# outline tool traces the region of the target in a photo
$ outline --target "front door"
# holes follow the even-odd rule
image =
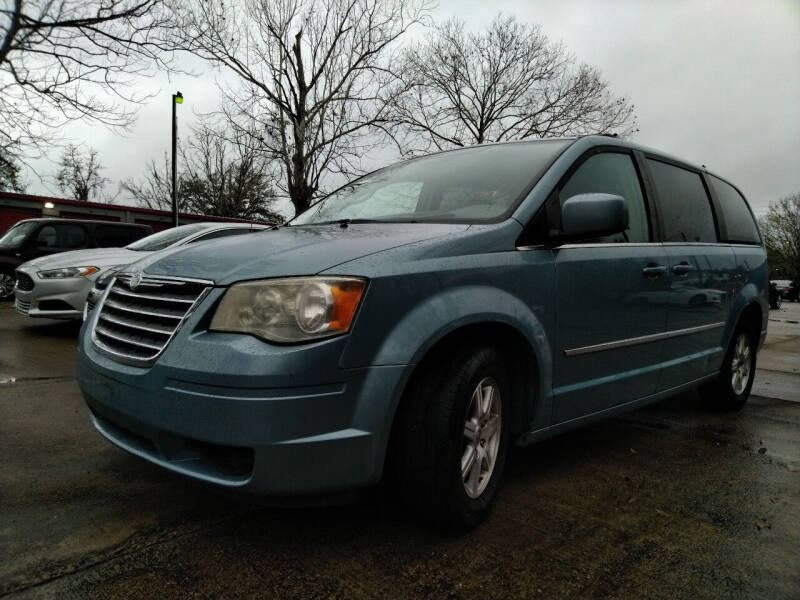
[[[559,191],[559,203],[579,193],[602,192],[621,195],[626,199],[629,212],[629,228],[622,233],[576,244],[566,244],[554,249],[556,281],[556,346],[554,354],[553,397],[553,423],[563,422],[647,396],[655,391],[663,342],[661,338],[666,324],[669,279],[666,252],[661,244],[652,242],[651,228],[639,174],[632,155],[626,152],[604,151],[585,158]]]

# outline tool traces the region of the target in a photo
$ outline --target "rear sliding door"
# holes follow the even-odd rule
[[[719,242],[718,232],[708,191],[700,173],[693,170],[654,158],[648,158],[646,162],[655,190],[662,231],[662,238],[668,261],[669,300],[661,372],[656,391],[663,391],[700,378],[719,369],[724,356],[723,341],[725,328],[731,309],[732,295],[731,282],[736,276],[735,256],[729,244]]]

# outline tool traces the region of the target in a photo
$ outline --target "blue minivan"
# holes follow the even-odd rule
[[[387,477],[407,503],[429,519],[467,528],[481,520],[496,494],[508,449],[699,386],[701,399],[723,410],[739,409],[748,397],[768,320],[766,251],[747,201],[733,185],[702,168],[611,136],[585,137],[492,144],[438,153],[384,168],[345,185],[281,228],[160,252],[119,273],[87,319],[81,335],[78,379],[97,430],[116,445],[169,470],[228,489],[269,496],[322,495],[368,487]]]

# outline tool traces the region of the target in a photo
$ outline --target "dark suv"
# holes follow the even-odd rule
[[[119,223],[104,221],[81,220],[54,218],[39,218],[20,221],[7,230],[0,238],[0,299],[10,297],[13,293],[15,269],[23,263],[38,257],[65,251],[89,248],[116,247],[125,246],[152,233],[152,227],[145,225]]]

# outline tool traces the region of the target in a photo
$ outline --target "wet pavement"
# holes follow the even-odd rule
[[[73,375],[77,328],[75,324],[25,319],[0,304],[0,551],[0,595],[23,598],[246,598],[373,597],[506,598],[512,597],[799,598],[800,589],[800,404],[790,401],[800,390],[800,303],[771,314],[770,333],[760,361],[754,396],[741,413],[721,415],[703,409],[695,393],[686,393],[647,408],[576,430],[545,442],[513,451],[496,507],[483,525],[464,536],[447,535],[418,525],[390,500],[374,495],[344,507],[279,509],[252,506],[222,497],[204,487],[162,471],[111,446],[92,430]]]

